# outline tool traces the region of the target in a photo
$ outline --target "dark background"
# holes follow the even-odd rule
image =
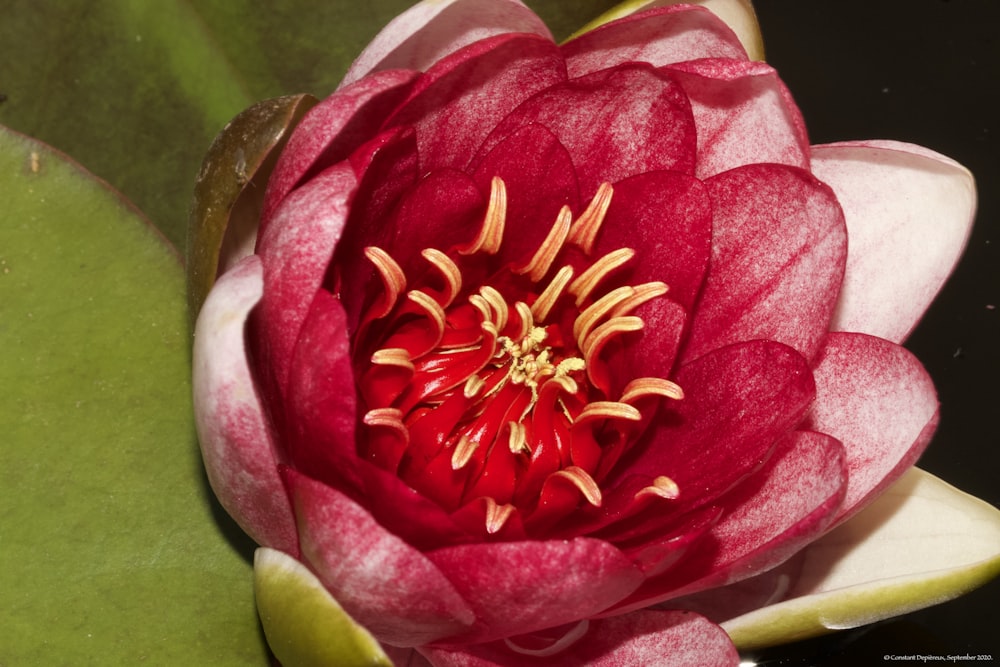
[[[769,62],[779,70],[803,112],[813,143],[870,138],[896,139],[922,144],[960,161],[975,174],[979,191],[979,210],[969,245],[954,274],[905,346],[923,361],[936,383],[942,405],[942,421],[934,440],[918,465],[995,506],[1000,506],[1000,455],[1000,388],[1000,265],[998,261],[1000,201],[1000,91],[999,1],[991,0],[755,0]],[[1000,582],[996,581],[962,598],[860,631],[847,632],[769,651],[755,658],[763,665],[853,665],[884,664],[884,654],[920,654],[929,655],[990,654],[1000,663]]]

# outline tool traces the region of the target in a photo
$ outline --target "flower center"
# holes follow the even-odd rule
[[[614,274],[634,257],[634,251],[623,247],[592,260],[590,256],[614,191],[605,182],[579,218],[565,206],[535,254],[524,264],[505,264],[488,275],[484,269],[501,249],[506,219],[506,189],[502,179],[494,178],[484,220],[473,242],[449,250],[423,249],[426,271],[412,280],[385,250],[369,246],[364,253],[380,276],[380,287],[365,310],[353,342],[355,371],[368,436],[359,438],[359,453],[451,512],[476,507],[486,534],[496,534],[514,520],[529,533],[540,532],[582,505],[601,506],[601,483],[648,420],[637,407],[640,403],[648,413],[658,404],[649,398],[683,398],[681,387],[663,378],[641,377],[630,380],[613,397],[614,378],[603,353],[612,341],[627,345],[627,334],[644,328],[636,309],[668,292],[664,282],[614,286]],[[664,475],[639,493],[674,499],[680,490]]]

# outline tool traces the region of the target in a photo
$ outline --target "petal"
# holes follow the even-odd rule
[[[764,45],[754,8],[750,0],[626,0],[588,24],[573,36],[581,35],[609,22],[624,17],[658,7],[667,7],[679,4],[687,4],[701,6],[711,11],[724,22],[737,36],[747,54],[754,60],[764,60]]]
[[[317,292],[300,332],[289,367],[287,390],[283,393],[284,409],[278,417],[285,426],[283,433],[289,461],[298,468],[322,479],[337,478],[348,474],[343,461],[356,455],[355,430],[357,419],[357,399],[350,360],[350,344],[344,310],[336,297],[322,289]]]
[[[260,368],[271,368],[279,391],[284,391],[294,348],[304,319],[322,282],[334,250],[342,235],[349,210],[348,206],[357,184],[354,173],[349,164],[341,162],[313,179],[283,200],[269,226],[263,230],[258,241],[258,252],[264,268],[264,292],[257,319],[260,329]]]
[[[387,122],[386,128],[412,126],[416,131],[422,171],[444,168],[464,168],[492,128],[523,100],[535,93],[565,80],[565,66],[560,52],[551,40],[528,34],[505,34],[475,43],[440,61],[427,72],[409,98]]]
[[[668,285],[670,298],[689,311],[693,309],[709,263],[712,240],[712,201],[706,188],[696,178],[672,171],[651,171],[614,183],[614,193],[592,255],[596,257],[623,247],[631,248],[637,253],[629,264],[628,278],[630,285],[651,281],[663,281]]]
[[[503,33],[532,33],[551,40],[551,34],[542,20],[518,0],[423,0],[396,17],[371,41],[353,63],[341,83],[342,87],[380,70],[399,69],[426,71],[438,61],[465,46],[477,41]]]
[[[698,615],[683,611],[647,610],[610,618],[589,621],[585,634],[567,649],[552,655],[546,654],[544,650],[533,653],[518,653],[511,646],[517,639],[474,646],[461,650],[426,648],[421,650],[439,667],[491,667],[501,665],[543,664],[554,667],[574,667],[581,664],[596,667],[623,667],[631,665],[654,665],[658,667],[735,667],[738,663],[738,656],[727,635],[717,626]],[[540,654],[541,660],[531,657]]]
[[[555,222],[562,206],[567,205],[577,214],[581,211],[579,204],[579,189],[571,156],[556,136],[542,125],[529,124],[510,134],[497,144],[481,159],[476,161],[474,177],[481,191],[489,193],[491,179],[497,175],[505,181],[507,195],[507,214],[505,232],[499,260],[518,264],[532,256]]]
[[[641,64],[626,64],[553,86],[528,99],[503,120],[490,135],[480,150],[483,155],[505,137],[527,124],[538,123],[550,130],[568,150],[576,167],[582,197],[589,200],[603,181],[613,182],[651,170],[675,170],[693,174],[696,146],[696,134],[689,104],[679,85],[667,76]]]
[[[695,315],[689,341],[682,357],[689,360],[727,343],[753,339],[770,339],[790,345],[811,359],[825,336],[842,279],[847,250],[847,237],[842,212],[831,190],[806,172],[792,167],[767,164],[742,167],[718,175],[706,181],[715,203],[713,251],[707,280]]]
[[[807,420],[809,427],[833,436],[843,443],[847,455],[848,491],[836,522],[841,522],[853,514],[912,465],[929,442],[938,421],[938,402],[933,382],[918,360],[904,348],[884,340],[862,334],[832,333],[817,358],[814,373],[816,381],[816,401]]]
[[[290,505],[277,472],[277,457],[270,425],[262,407],[247,360],[244,333],[248,313],[259,301],[262,291],[262,267],[257,256],[249,256],[239,262],[217,281],[203,307],[196,325],[193,359],[194,410],[199,440],[209,481],[224,508],[257,543],[292,553],[298,553],[298,544]]]
[[[801,421],[814,397],[813,379],[805,360],[789,347],[768,341],[753,341],[720,349],[681,368],[675,379],[684,390],[685,397],[660,413],[636,448],[641,450],[622,467],[627,474],[665,475],[674,480],[681,491],[675,507],[688,510],[714,501],[764,464],[781,436]]]
[[[775,567],[814,540],[829,526],[844,495],[846,480],[842,447],[833,438],[814,432],[797,432],[783,439],[774,455],[760,472],[746,481],[723,501],[730,510],[709,531],[710,538],[699,543],[683,562],[655,580],[648,582],[618,609],[627,611],[692,592],[725,585]]]
[[[391,71],[369,77],[355,85],[339,90],[315,106],[299,123],[281,154],[270,178],[263,206],[262,225],[266,228],[279,204],[309,173],[315,174],[343,160],[365,141],[376,134],[379,127],[388,115],[401,101],[409,91],[418,76],[415,72]]]
[[[570,79],[629,62],[644,62],[657,67],[694,59],[716,57],[721,58],[746,59],[746,54],[737,37],[715,14],[702,8],[682,7],[672,7],[641,12],[603,25],[570,40],[562,46]]]
[[[813,173],[833,188],[844,210],[850,239],[846,278],[832,326],[834,330],[866,332],[898,343],[906,339],[955,266],[969,238],[976,205],[975,183],[970,172],[953,160],[918,146],[888,141],[869,141],[818,146],[813,149]]]
[[[254,590],[261,622],[270,648],[284,667],[301,667],[309,665],[335,665],[347,667],[392,667],[392,662],[367,630],[352,619],[306,567],[291,557],[277,550],[262,548],[256,551],[254,559]]]
[[[775,70],[765,63],[716,58],[678,64],[666,69],[683,87],[691,102],[698,134],[698,159],[696,175],[702,179],[745,164],[772,162],[809,169],[809,142],[804,121],[789,92]]]
[[[426,555],[441,570],[476,613],[477,623],[471,634],[462,637],[462,641],[482,642],[562,624],[595,614],[632,592],[642,582],[642,575],[616,548],[603,541],[585,538],[569,540],[529,541],[490,544],[484,543],[442,548]]]
[[[950,600],[983,584],[1000,574],[1000,511],[918,469],[913,469],[862,513],[805,549],[803,571],[789,592],[788,599],[727,621],[723,625],[739,647],[747,649],[767,646],[867,624]]]
[[[472,611],[441,572],[421,553],[381,527],[366,510],[338,491],[287,468],[285,478],[289,488],[299,529],[303,556],[325,586],[351,615],[382,641],[397,646],[414,646],[437,640],[462,631],[475,620]]]

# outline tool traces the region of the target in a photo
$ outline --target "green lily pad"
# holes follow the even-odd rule
[[[189,346],[183,271],[178,256],[134,209],[92,176],[36,140],[0,128],[0,380],[4,397],[0,407],[0,583],[4,603],[0,607],[0,665],[102,664],[227,665],[266,664],[267,654],[253,607],[251,564],[223,534],[211,503],[196,445],[190,399]]]
[[[363,3],[287,0],[264,11],[252,0],[156,0],[59,1],[9,0],[4,3],[0,39],[5,54],[0,63],[0,122],[56,146],[108,181],[139,206],[172,243],[183,248],[192,189],[202,158],[215,136],[234,115],[258,100],[305,92],[323,98],[333,90],[352,60],[387,22],[413,4],[412,0],[373,0]],[[616,0],[535,0],[528,3],[547,21],[555,34],[562,37],[614,4]]]

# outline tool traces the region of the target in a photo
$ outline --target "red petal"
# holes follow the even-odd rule
[[[635,448],[634,458],[623,458],[621,466],[627,474],[665,475],[676,481],[681,495],[675,501],[678,512],[715,501],[724,493],[761,467],[771,454],[778,439],[802,420],[814,397],[814,381],[805,360],[789,347],[769,341],[752,341],[719,349],[681,368],[675,378],[685,392],[685,398],[662,411]]]
[[[475,629],[460,640],[480,642],[550,627],[595,614],[632,592],[643,577],[620,552],[606,542],[584,538],[574,540],[513,542],[493,544],[473,544],[446,548],[428,553],[428,558],[437,565],[475,612],[478,620]]]
[[[200,313],[195,333],[193,369],[194,406],[198,436],[209,481],[222,505],[257,543],[293,554],[298,553],[298,542],[289,503],[277,473],[278,456],[269,422],[255,387],[245,349],[245,324],[249,312],[259,301],[263,287],[261,263],[256,256],[249,256],[235,265],[216,282]]]
[[[567,60],[567,66],[572,79],[596,71],[628,62],[647,62],[657,67],[679,62],[702,58],[716,57],[746,59],[746,53],[737,37],[730,28],[713,13],[703,8],[674,6],[637,13],[601,26],[565,43],[562,48]]]
[[[774,69],[764,63],[714,58],[680,64],[666,69],[683,87],[690,100],[698,133],[698,159],[696,175],[702,179],[745,164],[772,162],[809,169],[809,142],[804,121],[790,94]]]
[[[397,68],[425,71],[442,58],[476,41],[507,32],[536,34],[551,40],[551,35],[542,20],[518,0],[449,0],[429,3],[418,3],[392,20],[366,47],[354,62],[345,76],[342,86],[368,75],[373,71]]]
[[[378,128],[409,91],[418,75],[413,72],[394,71],[371,76],[353,86],[343,88],[321,102],[307,114],[293,132],[276,165],[268,184],[262,216],[262,232],[270,222],[274,212],[289,192],[302,182],[307,173],[315,174],[324,169],[343,160],[362,143],[376,134]]]
[[[740,657],[724,631],[701,616],[685,611],[645,610],[610,618],[589,621],[583,636],[564,650],[553,655],[543,653],[537,657],[513,650],[511,645],[529,638],[513,638],[508,641],[477,645],[462,649],[426,648],[419,649],[438,667],[496,667],[504,665],[563,667],[586,665],[593,667],[632,667],[636,665],[655,665],[659,667],[737,667]]]
[[[710,529],[709,538],[698,543],[681,564],[650,581],[619,607],[623,610],[637,609],[680,595],[728,584],[757,574],[780,564],[816,538],[829,527],[844,496],[847,481],[842,447],[837,441],[823,434],[812,432],[796,432],[783,439],[773,457],[759,473],[747,480],[723,501],[730,510]]]
[[[350,358],[350,344],[346,324],[346,317],[338,299],[324,290],[318,290],[299,336],[290,370],[284,408],[286,428],[286,446],[290,460],[298,468],[324,479],[339,466],[339,459],[355,455],[355,428],[358,408]]]
[[[424,555],[381,527],[367,511],[336,490],[286,468],[285,479],[291,495],[299,529],[303,556],[326,587],[349,614],[382,641],[398,646],[414,646],[440,639],[464,630],[476,620],[472,611],[442,574]]]
[[[271,224],[258,239],[258,252],[264,267],[264,293],[256,319],[260,334],[257,364],[262,368],[269,368],[280,392],[284,392],[292,354],[303,321],[322,282],[335,248],[343,232],[348,212],[348,203],[357,184],[353,170],[345,163],[341,163],[313,179],[284,200],[276,212]]]
[[[500,123],[484,144],[482,150],[489,150],[507,136],[527,124],[538,123],[553,132],[573,158],[583,198],[591,197],[603,181],[615,182],[640,173],[656,170],[676,170],[691,174],[694,170],[696,153],[696,133],[689,103],[680,86],[667,76],[645,65],[628,64],[604,70],[551,87],[524,102]]]
[[[653,171],[637,175],[614,184],[614,193],[593,253],[597,257],[622,247],[632,248],[637,253],[628,265],[628,282],[633,285],[653,281],[663,281],[669,286],[669,297],[690,312],[702,286],[711,253],[713,205],[707,189],[696,178],[672,171]]]
[[[416,129],[422,171],[448,167],[461,168],[465,167],[491,129],[518,104],[529,96],[565,79],[565,66],[557,47],[549,40],[534,35],[518,34],[505,34],[475,43],[440,61],[427,73],[410,97],[388,121],[387,127],[412,126]]]
[[[505,181],[507,196],[507,215],[504,239],[499,258],[500,262],[508,261],[517,264],[533,255],[555,222],[562,206],[569,205],[574,212],[580,213],[578,186],[572,160],[568,152],[555,135],[541,125],[527,125],[510,134],[496,145],[484,156],[477,157],[470,166],[474,171],[474,178],[482,192],[489,193],[491,179],[497,175]]]
[[[918,360],[904,348],[885,340],[862,334],[832,333],[818,356],[814,370],[817,389],[816,402],[808,418],[810,427],[836,437],[843,443],[847,456],[848,481],[847,494],[836,522],[841,523],[858,511],[912,465],[929,442],[938,422],[938,402],[933,382]]]
[[[715,201],[716,213],[710,269],[692,326],[691,335],[682,359],[690,360],[720,346],[742,340],[769,339],[786,343],[812,359],[827,332],[844,272],[847,249],[846,229],[841,209],[831,190],[806,172],[782,165],[752,165],[725,172],[706,181]]]

